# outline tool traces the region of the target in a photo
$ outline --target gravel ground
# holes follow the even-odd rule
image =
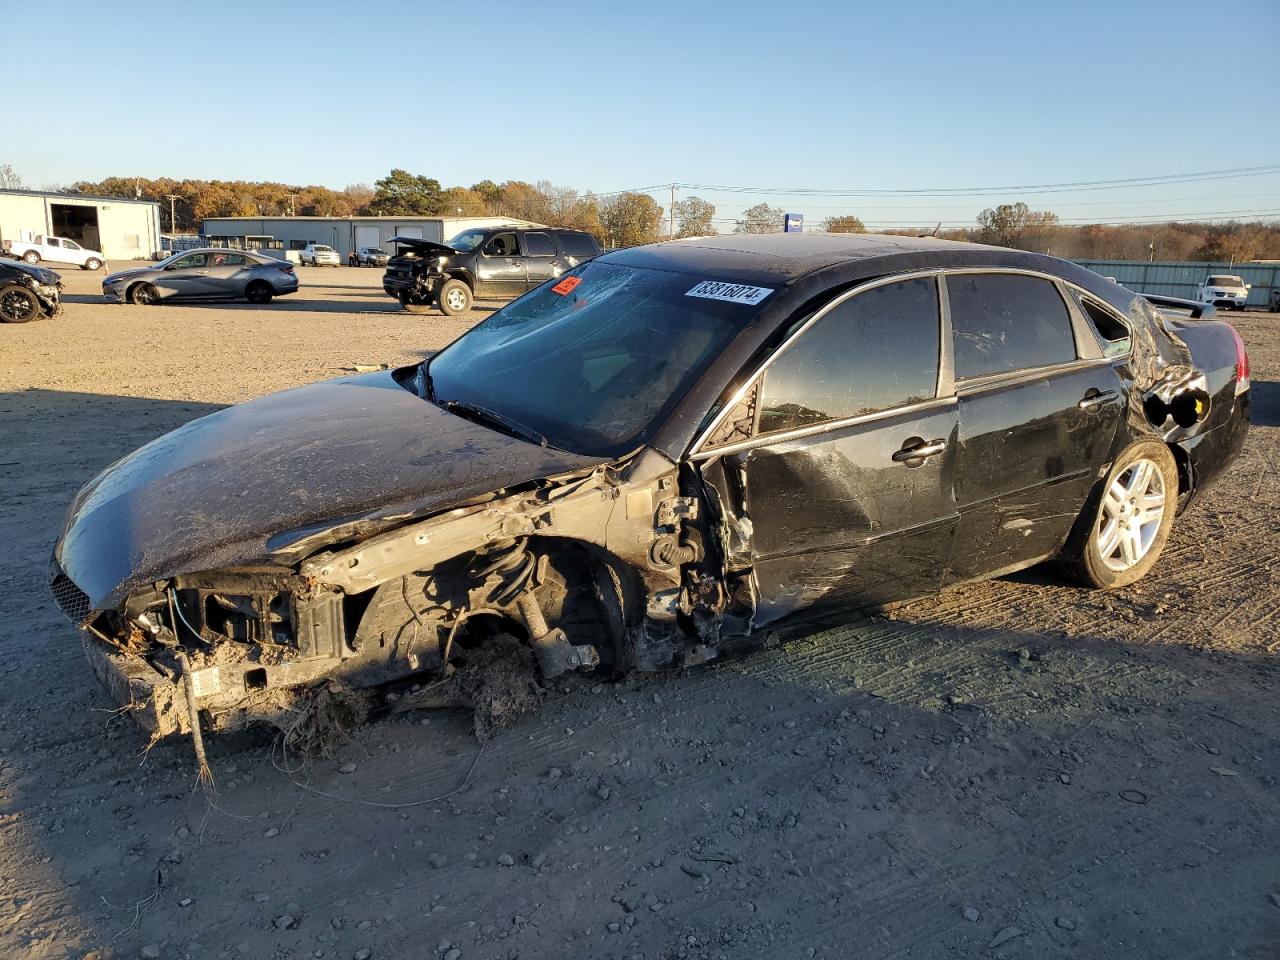
[[[189,743],[178,740],[144,752],[145,737],[110,711],[43,583],[48,554],[71,495],[100,468],[157,434],[230,403],[367,364],[411,362],[448,342],[477,318],[409,317],[380,292],[377,270],[302,270],[303,291],[267,308],[232,305],[143,308],[101,303],[97,275],[66,270],[68,310],[59,320],[0,328],[0,534],[11,560],[0,572],[0,956],[214,958],[916,957],[1275,958],[1280,940],[1280,525],[1280,317],[1235,316],[1254,364],[1254,429],[1235,471],[1179,522],[1161,564],[1142,584],[1111,594],[1088,593],[1037,571],[969,588],[738,660],[614,685],[560,684],[540,712],[479,748],[463,714],[407,714],[356,730],[334,757],[284,772],[261,741],[218,741],[212,748],[217,795],[197,791]]]

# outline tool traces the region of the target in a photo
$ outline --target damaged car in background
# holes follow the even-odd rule
[[[22,262],[0,261],[0,323],[24,323],[43,318],[54,318],[62,312],[61,294],[63,284],[59,274],[46,268]]]
[[[693,665],[780,638],[831,611],[883,606],[1054,559],[1089,587],[1118,588],[1157,568],[1175,516],[1237,457],[1248,431],[1249,362],[1236,331],[1219,320],[1173,320],[1141,297],[1079,266],[1037,254],[929,239],[819,235],[768,235],[692,239],[609,253],[538,286],[417,366],[317,383],[227,408],[159,438],[108,468],[77,495],[55,549],[50,581],[57,603],[80,628],[94,672],[153,734],[217,730],[277,714],[299,690],[447,677],[501,643],[518,652],[545,678],[580,671],[612,674]]]

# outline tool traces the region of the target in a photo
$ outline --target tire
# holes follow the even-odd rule
[[[256,280],[248,285],[245,291],[245,297],[250,303],[262,305],[268,304],[272,300],[274,292],[270,284],[263,280]]]
[[[1059,567],[1085,585],[1100,589],[1113,589],[1131,584],[1145,576],[1158,561],[1170,533],[1177,509],[1179,491],[1177,466],[1171,451],[1162,441],[1150,439],[1135,442],[1119,456],[1090,498],[1076,522],[1059,559]]]
[[[102,268],[102,261],[96,258],[88,258],[82,268],[89,271],[96,271]]]
[[[149,306],[157,304],[160,300],[158,292],[152,284],[146,283],[139,283],[129,289],[127,296],[129,302],[136,305]]]
[[[412,301],[409,294],[401,293],[396,297],[405,311],[414,314],[427,314],[432,308],[431,303],[420,303]]]
[[[26,263],[34,265],[40,261],[40,255],[35,251],[28,251],[23,254],[22,258]]]
[[[456,279],[449,279],[437,290],[437,302],[441,311],[447,316],[454,317],[464,314],[469,311],[472,305],[472,296],[470,288],[463,281]]]
[[[9,323],[26,323],[40,318],[42,314],[41,304],[34,292],[20,284],[15,283],[0,287],[0,322]]]

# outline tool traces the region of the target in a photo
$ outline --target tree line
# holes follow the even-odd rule
[[[598,195],[542,180],[537,182],[484,180],[469,186],[444,187],[437,179],[396,168],[371,185],[356,183],[339,190],[317,185],[302,186],[271,182],[122,177],[74,183],[69,192],[154,200],[162,204],[162,222],[170,232],[195,233],[203,219],[232,216],[503,216],[587,231],[608,248],[633,246],[671,237],[671,214],[648,194],[628,192]],[[1032,250],[1070,259],[1232,260],[1280,259],[1280,222],[1167,223],[1123,225],[1063,224],[1055,212],[1034,210],[1021,201],[982,210],[971,228],[936,229],[928,225],[879,231],[886,234],[925,235]],[[680,238],[718,234],[715,204],[694,195],[674,203],[674,235]],[[733,222],[732,233],[781,232],[785,211],[762,202],[747,209]],[[865,223],[853,212],[824,219],[816,225],[826,232],[867,233]],[[12,168],[5,168],[6,183],[18,187]],[[175,223],[169,225],[170,196]]]

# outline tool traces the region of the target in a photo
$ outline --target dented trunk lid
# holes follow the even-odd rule
[[[268,561],[275,550],[305,537],[311,550],[323,544],[325,529],[365,535],[404,519],[438,512],[496,490],[594,467],[604,461],[522,441],[449,413],[402,387],[390,371],[322,382],[263,397],[201,418],[154,440],[106,469],[83,489],[73,502],[54,553],[58,563],[96,609],[114,608],[140,585],[184,573]]]

